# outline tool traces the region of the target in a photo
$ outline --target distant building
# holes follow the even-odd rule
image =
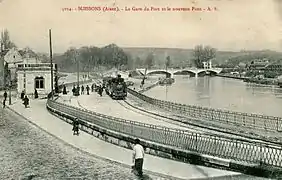
[[[265,70],[272,71],[277,71],[281,72],[282,70],[282,64],[280,63],[275,63],[271,64],[268,64],[265,68]]]
[[[249,66],[250,69],[259,69],[257,70],[264,69],[268,64],[269,66],[269,62],[268,59],[264,58],[265,59],[254,59]]]
[[[50,63],[20,63],[18,64],[17,65],[17,89],[18,93],[20,93],[25,90],[26,94],[33,94],[35,89],[37,90],[38,94],[47,94],[51,92],[51,67]],[[56,82],[55,82],[57,74],[57,65],[53,63],[53,78],[54,82],[53,86],[55,89],[55,86]]]
[[[2,58],[1,59],[0,65],[1,73],[3,73],[5,63],[8,63],[8,67],[11,73],[11,80],[16,80],[17,78],[17,72],[16,74],[17,68],[17,64],[22,63],[38,63],[40,62],[37,55],[33,51],[28,48],[22,49],[23,50],[19,50],[16,48],[12,48],[10,49],[2,50],[1,55]]]
[[[4,64],[7,63],[8,63],[8,67],[11,72],[11,78],[12,80],[16,79],[16,66],[17,68],[16,64],[19,63],[23,62],[23,59],[21,55],[17,49],[15,48],[11,48],[13,49],[8,50],[4,56]]]
[[[210,60],[211,61],[203,62],[203,67],[204,69],[208,69],[212,68],[212,61]]]

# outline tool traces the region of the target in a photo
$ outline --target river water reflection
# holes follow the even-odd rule
[[[159,86],[152,89],[144,93],[146,95],[160,99],[184,104],[198,105],[202,106],[243,112],[254,113],[276,116],[282,116],[282,88],[265,86],[259,85],[250,84],[246,83],[241,80],[232,79],[228,78],[216,77],[198,77],[198,78],[183,76],[185,75],[174,75],[175,83],[170,86]]]

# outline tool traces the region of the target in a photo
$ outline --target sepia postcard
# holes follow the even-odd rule
[[[282,179],[282,0],[80,0],[0,0],[0,97],[1,101],[0,114],[0,180],[66,180],[70,179],[85,180],[168,180],[249,180]]]

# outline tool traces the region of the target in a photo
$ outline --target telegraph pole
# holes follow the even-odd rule
[[[13,104],[11,102],[11,93],[12,83],[11,76],[11,72],[9,69],[9,105]]]
[[[79,83],[79,59],[77,58],[77,54],[79,53],[75,52],[75,59],[77,63],[77,96],[79,96],[80,92],[79,93],[80,89],[79,86],[80,88]]]
[[[1,41],[0,57],[1,62],[3,60],[3,64],[1,66],[3,65],[3,70],[2,68],[3,72],[2,71],[3,75],[2,73],[3,76],[3,86],[4,84],[4,79],[5,75],[4,70],[4,62],[3,51],[3,45]],[[3,59],[2,59],[2,58],[3,58]]]
[[[53,88],[53,80],[54,82],[53,77],[53,67],[52,52],[52,44],[51,33],[51,29],[49,29],[49,38],[50,52],[50,58],[51,72],[51,90],[52,100],[54,95]]]

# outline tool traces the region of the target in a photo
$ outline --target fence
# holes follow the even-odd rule
[[[157,106],[167,110],[173,110],[179,113],[183,114],[199,119],[203,119],[209,121],[217,121],[230,124],[244,126],[257,129],[269,131],[282,132],[282,118],[278,117],[262,115],[246,113],[237,112],[210,108],[205,107],[188,105],[184,104],[180,104],[156,99],[146,96],[133,90],[128,88],[128,93],[129,93],[149,103]]]
[[[145,140],[166,145],[174,149],[180,149],[186,151],[191,151],[214,156],[252,163],[257,163],[270,165],[280,167],[282,167],[282,149],[280,146],[272,145],[260,142],[255,142],[231,138],[227,138],[211,135],[205,135],[177,129],[169,129],[165,127],[130,121],[101,114],[71,106],[48,99],[47,103],[47,107],[53,109],[57,114],[61,115],[63,114],[67,117],[79,117],[82,125],[88,122],[100,127],[127,135],[139,138]]]

